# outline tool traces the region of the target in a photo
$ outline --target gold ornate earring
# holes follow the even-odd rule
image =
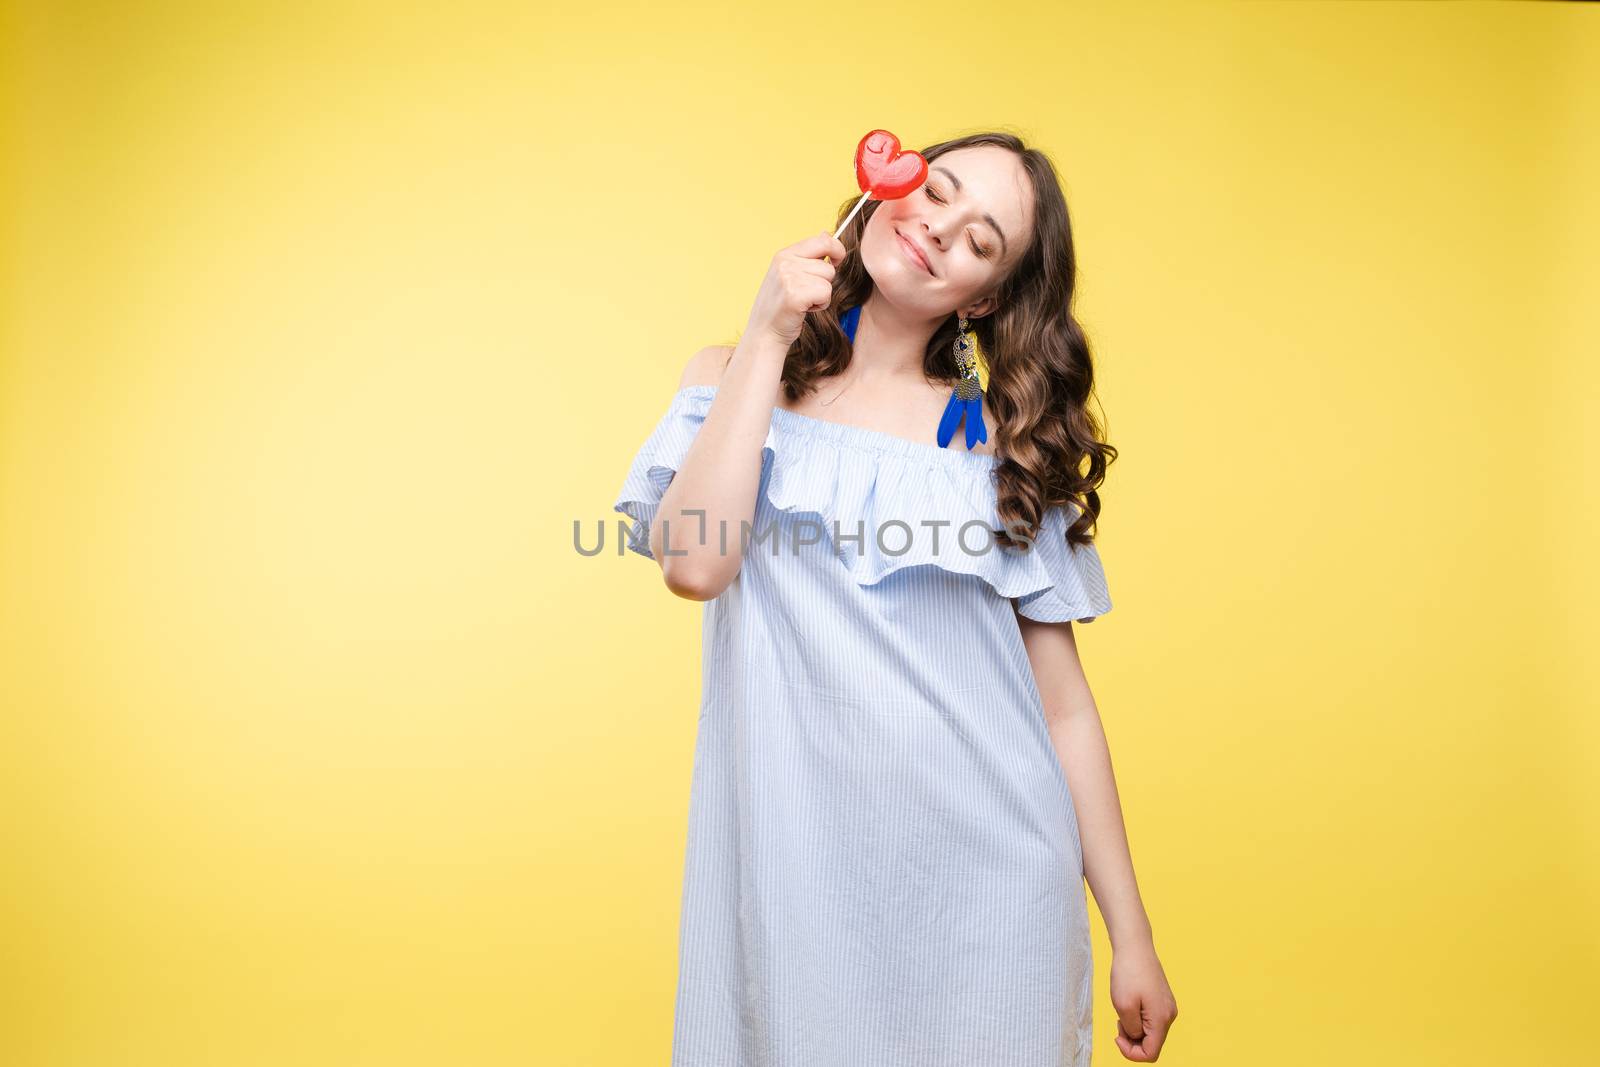
[[[989,369],[976,333],[965,314],[960,314],[953,352],[958,378],[938,427],[937,438],[940,447],[947,446],[957,427],[965,419],[967,449],[972,450],[977,442],[987,442],[987,432],[982,413],[982,398],[987,389]]]

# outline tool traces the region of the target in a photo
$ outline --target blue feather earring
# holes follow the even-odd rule
[[[982,413],[982,401],[989,379],[989,369],[975,333],[971,327],[965,314],[959,316],[958,330],[953,346],[954,358],[959,376],[938,427],[937,438],[940,447],[947,446],[964,417],[966,426],[965,439],[969,451],[978,443],[987,441],[988,437]]]

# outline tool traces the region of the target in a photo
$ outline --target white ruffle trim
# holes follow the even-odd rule
[[[871,585],[900,570],[925,564],[982,578],[1001,596],[1015,599],[1019,614],[1041,622],[1090,622],[1112,608],[1097,546],[1072,546],[1064,538],[1070,515],[1062,506],[1049,509],[1033,546],[1026,551],[1002,548],[984,530],[1000,528],[992,475],[999,461],[990,455],[911,441],[897,436],[805,416],[776,407],[763,447],[762,483],[767,503],[778,511],[816,515],[837,557],[858,584]],[[680,467],[717,394],[715,385],[682,388],[636,455],[613,507],[633,520],[626,547],[651,559],[649,528],[664,493]]]

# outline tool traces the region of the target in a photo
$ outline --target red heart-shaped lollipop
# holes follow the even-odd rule
[[[901,151],[899,139],[889,131],[878,129],[872,131],[862,138],[856,151],[855,164],[859,189],[878,200],[897,199],[905,196],[923,184],[927,177],[928,163],[917,151]]]

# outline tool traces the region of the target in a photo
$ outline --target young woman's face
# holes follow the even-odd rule
[[[903,198],[883,202],[868,221],[859,246],[863,263],[878,289],[896,304],[937,318],[965,309],[969,315],[982,315],[994,310],[993,292],[1024,253],[1031,234],[1033,201],[1031,184],[1016,155],[998,146],[982,145],[950,151],[930,161],[926,182]],[[922,252],[925,267],[907,243]]]

